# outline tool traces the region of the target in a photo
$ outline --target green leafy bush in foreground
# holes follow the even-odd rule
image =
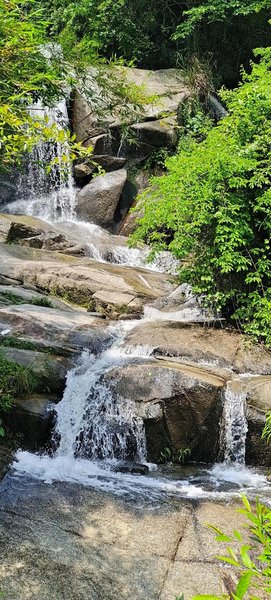
[[[255,51],[259,63],[253,63],[251,75],[243,73],[243,83],[235,90],[220,93],[230,113],[217,126],[207,130],[205,139],[194,137],[193,132],[181,139],[178,155],[166,161],[168,172],[165,176],[154,178],[151,187],[142,194],[136,210],[142,210],[144,214],[132,239],[132,243],[143,240],[151,244],[155,250],[169,248],[182,262],[180,279],[192,284],[195,291],[205,297],[206,302],[249,334],[271,346],[271,146],[271,48]]]
[[[254,510],[245,496],[243,498],[244,508],[239,510],[246,518],[246,523],[245,527],[250,539],[250,543],[244,543],[242,533],[235,530],[232,536],[225,535],[224,533],[214,526],[210,526],[216,534],[216,540],[229,544],[227,548],[227,555],[217,557],[222,561],[235,567],[238,577],[236,585],[233,580],[229,594],[217,595],[203,594],[195,596],[192,600],[241,600],[245,598],[252,600],[259,600],[258,594],[261,598],[264,591],[264,598],[271,594],[271,509],[257,501]],[[235,549],[237,543],[239,547],[239,551]]]

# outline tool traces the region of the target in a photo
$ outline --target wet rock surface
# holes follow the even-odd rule
[[[142,311],[144,304],[171,292],[174,288],[167,275],[134,267],[127,267],[115,264],[106,264],[91,259],[72,257],[68,255],[31,248],[21,248],[15,244],[9,245],[1,244],[0,249],[0,256],[1,262],[0,275],[20,284],[33,285],[41,291],[50,292],[77,304],[86,306],[91,310],[96,310],[99,303],[96,298],[93,306],[91,302],[92,296],[97,292],[102,293],[123,294],[122,305],[127,306],[127,312],[138,312]],[[140,306],[134,307],[131,303],[138,298]],[[110,312],[114,306],[114,300],[108,302]],[[116,305],[119,306],[119,298]]]
[[[217,458],[219,450],[219,424],[222,412],[222,406],[221,391],[225,383],[223,378],[206,372],[200,368],[160,361],[148,361],[148,362],[113,369],[105,375],[105,379],[112,388],[113,393],[136,402],[138,412],[143,418],[145,423],[148,455],[148,460],[152,462],[158,462],[163,448],[170,447],[176,452],[185,448],[190,448],[192,459],[201,461],[212,462]]]
[[[12,478],[8,475],[2,484],[0,500],[1,522],[1,556],[0,560],[1,578],[1,588],[7,600],[80,600],[84,599],[93,600],[128,600],[131,596],[131,589],[136,600],[171,600],[183,592],[188,600],[196,593],[218,594],[225,589],[223,582],[228,569],[216,561],[215,554],[224,552],[223,544],[215,543],[213,533],[204,526],[206,522],[214,523],[228,532],[235,528],[239,529],[243,518],[236,512],[234,504],[197,503],[187,500],[151,500],[143,489],[137,498],[119,498],[80,486],[57,483],[46,485],[30,479]]]

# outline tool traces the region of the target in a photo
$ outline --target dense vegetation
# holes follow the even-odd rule
[[[270,243],[271,221],[270,164],[271,114],[271,50],[258,51],[259,63],[254,63],[251,75],[243,74],[243,83],[235,91],[225,91],[221,94],[230,114],[215,127],[208,128],[204,119],[200,138],[198,128],[199,114],[189,118],[187,135],[181,139],[178,154],[166,162],[168,175],[153,180],[153,187],[142,196],[141,202],[144,208],[144,214],[134,238],[146,240],[156,248],[169,247],[177,257],[184,261],[181,271],[182,280],[191,282],[196,290],[204,295],[211,305],[255,336],[264,340],[271,346],[271,256]]]

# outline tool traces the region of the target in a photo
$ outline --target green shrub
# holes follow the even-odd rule
[[[271,509],[257,501],[254,510],[245,496],[243,499],[244,508],[238,511],[246,517],[246,523],[245,528],[249,533],[250,543],[244,543],[242,532],[234,530],[232,537],[225,534],[215,526],[210,526],[216,534],[216,540],[228,544],[226,556],[217,556],[220,560],[234,567],[238,576],[238,581],[236,585],[232,582],[235,589],[228,594],[219,595],[201,594],[194,597],[193,600],[241,600],[244,598],[248,598],[252,600],[259,600],[257,593],[261,598],[263,593],[267,595],[271,594]],[[239,550],[235,550],[236,542],[239,546]]]
[[[152,245],[154,251],[167,248],[181,261],[180,279],[193,285],[195,292],[203,295],[207,304],[257,339],[271,346],[271,148],[271,47],[256,53],[259,63],[254,63],[250,75],[243,73],[243,83],[235,90],[220,93],[228,108],[229,115],[209,130],[205,130],[205,139],[199,141],[193,132],[181,139],[179,153],[165,162],[169,172],[162,177],[153,179],[151,187],[142,194],[136,209],[145,213],[132,237],[132,243],[143,240]]]
[[[0,351],[0,414],[10,409],[16,396],[23,396],[36,391],[39,386],[39,378],[30,367],[24,367],[11,360],[6,359],[4,355]]]

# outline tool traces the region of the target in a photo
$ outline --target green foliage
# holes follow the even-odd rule
[[[0,351],[0,413],[4,412],[10,409],[14,399],[17,396],[22,396],[29,393],[33,393],[37,388],[39,384],[39,380],[30,367],[24,367],[11,360],[7,360],[4,355]]]
[[[108,58],[116,56],[149,67],[165,66],[169,61],[176,62],[176,50],[178,43],[172,41],[171,37],[174,32],[180,16],[180,6],[160,0],[79,0],[75,3],[68,0],[46,0],[46,12],[52,16],[53,32],[60,32],[60,41],[68,53],[78,52],[86,57],[93,57],[99,53]]]
[[[190,2],[187,2],[188,9],[183,12],[184,22],[179,25],[174,36],[176,38],[185,38],[193,34],[196,28],[204,22],[210,23],[229,20],[233,17],[242,16],[246,16],[251,14],[260,12],[262,10],[267,10],[271,8],[271,0],[200,0],[196,5],[191,8]]]
[[[233,91],[222,91],[221,96],[228,108],[229,114],[217,126],[205,131],[205,139],[199,140],[193,133],[181,139],[179,153],[165,162],[169,173],[161,178],[154,178],[151,187],[142,194],[137,209],[145,212],[133,237],[133,243],[143,240],[151,244],[155,250],[169,248],[181,262],[180,279],[192,284],[196,292],[204,296],[206,303],[244,329],[247,333],[271,346],[271,249],[270,244],[271,222],[271,195],[270,188],[271,166],[271,49],[257,50],[258,64],[254,63],[250,75],[243,73],[243,84]]]
[[[44,307],[54,308],[52,302],[49,298],[45,297],[34,296],[30,299],[26,300],[26,299],[20,296],[9,291],[3,291],[5,292],[0,292],[0,301],[5,303],[17,305],[18,304],[24,304],[26,303]]]
[[[269,411],[266,415],[266,419],[264,428],[262,434],[262,439],[266,440],[266,441],[269,445],[271,438],[271,411]]]
[[[34,305],[43,307],[54,308],[54,307],[51,300],[48,298],[44,297],[40,297],[36,296],[38,297],[33,297],[30,301],[30,303]]]
[[[30,115],[27,108],[39,99],[48,105],[52,105],[63,93],[63,80],[66,76],[66,67],[60,56],[53,53],[49,61],[42,50],[46,41],[45,32],[47,24],[42,17],[42,13],[34,6],[34,0],[0,0],[0,170],[5,171],[18,164],[26,153],[31,151],[36,144],[43,141],[48,142],[67,141],[71,148],[71,160],[78,155],[89,155],[90,150],[83,149],[80,143],[76,143],[74,137],[58,128],[57,124],[49,124],[48,119],[42,119]]]
[[[245,496],[243,499],[244,508],[238,511],[246,517],[246,529],[249,533],[250,542],[247,544],[243,542],[244,535],[240,532],[235,530],[231,536],[225,535],[221,530],[214,526],[210,526],[216,535],[216,540],[228,544],[226,556],[218,556],[219,560],[231,565],[236,569],[238,576],[238,582],[234,590],[229,595],[225,594],[216,596],[205,594],[195,596],[192,600],[241,600],[244,598],[248,598],[256,600],[258,591],[260,597],[262,592],[270,596],[271,590],[271,512],[270,508],[263,505],[257,500],[254,510]],[[238,549],[235,548],[238,543]]]
[[[16,336],[10,336],[6,335],[4,336],[0,336],[0,347],[7,347],[21,349],[30,350],[44,353],[45,354],[57,354],[58,350],[53,348],[44,346],[41,344],[20,338]]]
[[[176,463],[183,464],[190,458],[191,452],[190,448],[186,448],[177,450],[175,450],[169,447],[165,447],[161,450],[160,455],[159,462],[163,464],[170,462]]]

